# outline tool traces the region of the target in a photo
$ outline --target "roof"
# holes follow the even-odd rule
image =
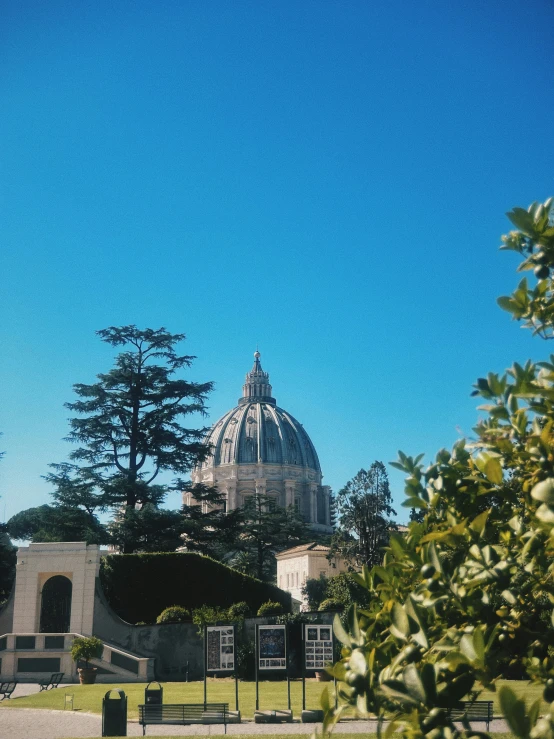
[[[316,552],[326,554],[330,551],[330,547],[324,545],[318,544],[315,541],[310,543],[296,546],[278,553],[276,556],[277,559],[283,556],[289,556],[295,554],[300,554],[306,552]]]
[[[311,440],[302,425],[289,413],[276,405],[269,382],[269,375],[261,369],[260,353],[256,351],[254,367],[247,375],[243,390],[243,395],[238,404],[215,423],[205,440],[212,448],[212,454],[203,462],[203,467],[215,467],[232,464],[269,464],[279,466],[290,466],[312,470],[321,476],[321,470],[317,454]]]

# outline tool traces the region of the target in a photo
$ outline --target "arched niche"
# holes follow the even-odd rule
[[[72,583],[70,579],[62,575],[55,575],[46,580],[43,586],[41,596],[40,627],[39,629],[41,633],[66,633],[70,631],[71,606],[72,598]]]

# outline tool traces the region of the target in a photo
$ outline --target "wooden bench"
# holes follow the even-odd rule
[[[229,710],[228,703],[204,703],[200,704],[183,704],[139,705],[139,723],[143,728],[143,737],[147,724],[182,725],[193,724],[197,723],[202,724],[223,723],[225,735],[229,716]]]
[[[49,679],[39,680],[38,683],[40,687],[40,691],[47,690],[53,688],[57,688],[62,681],[64,675],[63,671],[58,673],[53,673]]]
[[[14,691],[17,684],[17,680],[13,682],[4,682],[0,683],[0,694],[2,694],[2,698],[0,698],[0,701],[6,699],[4,698],[10,699],[11,695]]]
[[[459,721],[463,719],[470,721],[482,721],[486,722],[486,729],[489,730],[489,725],[493,718],[493,701],[476,701],[461,702],[459,707],[448,709],[449,718],[455,721]]]

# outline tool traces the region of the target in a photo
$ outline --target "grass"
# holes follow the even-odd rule
[[[64,709],[65,692],[74,695],[73,705],[75,710],[92,713],[102,713],[102,699],[110,688],[122,688],[127,696],[128,706],[128,718],[133,719],[138,718],[138,705],[144,703],[145,683],[127,683],[122,685],[115,684],[74,685],[36,693],[0,703],[0,708],[40,708],[52,710]],[[185,683],[170,682],[162,684],[164,690],[163,703],[203,703],[203,681]],[[259,682],[259,700],[260,710],[287,709],[287,687],[284,681],[275,682]],[[221,679],[208,679],[207,698],[208,702],[227,702],[231,711],[235,709],[235,680]],[[255,682],[239,682],[239,706],[243,718],[253,718],[255,707]],[[306,680],[306,708],[319,708],[321,694],[326,685],[313,680]],[[291,706],[295,716],[300,714],[302,706],[302,681],[291,681]]]
[[[93,713],[102,713],[102,699],[108,690],[115,687],[123,688],[128,700],[128,719],[138,719],[138,704],[144,703],[145,683],[128,683],[123,685],[119,684],[72,685],[68,687],[40,692],[0,703],[0,709],[31,708],[39,708],[52,710],[64,708],[64,696],[66,692],[74,695],[74,710]],[[169,682],[163,684],[164,691],[163,698],[164,703],[203,703],[203,681],[186,683]],[[277,682],[261,682],[259,686],[260,710],[287,709],[287,687],[285,681]],[[235,710],[235,682],[229,679],[208,679],[207,701],[229,703],[230,710]],[[255,682],[239,682],[239,705],[243,719],[252,718],[255,710]],[[528,705],[542,695],[541,685],[532,685],[525,681],[498,681],[497,686],[509,684],[519,697],[525,697]],[[312,709],[320,707],[320,696],[327,685],[313,680],[306,680],[306,707]],[[299,718],[302,706],[302,685],[300,680],[291,682],[291,707],[295,716]],[[498,702],[498,693],[482,692],[480,700],[494,700],[494,714],[501,714]],[[543,702],[543,711],[548,707]]]

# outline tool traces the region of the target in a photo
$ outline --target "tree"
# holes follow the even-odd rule
[[[234,509],[226,514],[223,504],[226,498],[215,486],[208,486],[202,483],[179,482],[178,487],[185,492],[189,492],[194,502],[190,505],[185,505],[181,508],[183,544],[187,550],[199,553],[221,561],[225,560],[229,554],[235,551],[243,519],[241,509]]]
[[[512,733],[520,739],[552,739],[554,723],[554,612],[553,556],[554,552],[554,356],[545,362],[517,364],[502,376],[492,373],[476,382],[475,393],[487,402],[480,408],[487,415],[476,427],[476,441],[469,445],[461,439],[451,451],[441,449],[432,463],[424,468],[421,455],[414,458],[400,452],[396,466],[406,474],[406,507],[423,511],[422,521],[411,521],[405,536],[392,533],[382,564],[352,575],[370,594],[370,607],[363,612],[351,608],[346,631],[336,622],[335,631],[343,645],[342,658],[332,670],[339,683],[339,710],[326,704],[325,728],[330,728],[347,705],[395,720],[392,729],[400,729],[404,738],[455,739],[473,734],[466,721],[462,731],[450,721],[447,709],[482,687],[495,689],[494,680],[516,662],[526,677],[544,685],[543,699],[550,705],[540,718],[541,700],[528,707],[507,685],[500,688],[500,704]],[[549,221],[551,202],[531,205],[527,211],[517,208],[507,214],[518,229],[504,237],[504,248],[514,249],[525,256],[519,269],[535,269],[537,284],[520,283],[513,295],[498,302],[542,338],[554,337],[554,282],[549,275],[554,266],[554,227]]]
[[[6,523],[0,523],[0,605],[7,599],[11,592],[15,576],[16,554],[17,549],[10,540]],[[5,452],[0,452],[0,461],[3,457]]]
[[[176,376],[179,371],[190,366],[194,357],[178,354],[175,346],[185,339],[184,334],[171,334],[163,328],[142,330],[133,325],[112,327],[97,332],[103,342],[125,349],[116,357],[115,366],[106,374],[100,374],[95,385],[77,384],[74,388],[79,400],[65,405],[78,415],[70,420],[71,431],[68,440],[79,445],[70,455],[71,462],[52,466],[54,471],[45,478],[55,486],[54,497],[58,505],[72,509],[79,507],[92,517],[96,511],[124,509],[130,520],[122,539],[125,552],[133,552],[136,546],[131,534],[138,519],[153,521],[150,509],[148,515],[136,515],[136,508],[149,504],[157,508],[164,499],[169,486],[162,484],[153,484],[161,471],[185,473],[208,455],[210,449],[202,442],[206,429],[183,428],[182,419],[192,414],[205,414],[205,400],[213,384],[190,382]]]
[[[275,553],[310,539],[309,528],[293,507],[283,508],[275,504],[272,498],[266,495],[251,495],[239,511],[241,516],[240,533],[235,545],[236,549],[229,562],[234,568],[268,582],[275,582],[276,566]]]
[[[375,461],[367,471],[363,469],[338,492],[336,499],[338,518],[338,528],[332,538],[330,556],[340,555],[352,567],[358,569],[363,565],[371,566],[378,563],[382,558],[382,551],[388,540],[391,529],[396,527],[389,517],[396,514],[391,505],[392,499],[386,469],[381,462]]]
[[[96,516],[91,516],[85,511],[77,507],[44,505],[21,511],[10,518],[6,525],[6,530],[12,538],[22,540],[29,540],[33,542],[58,541],[85,541],[89,544],[108,544],[109,538],[105,528],[100,522]]]

